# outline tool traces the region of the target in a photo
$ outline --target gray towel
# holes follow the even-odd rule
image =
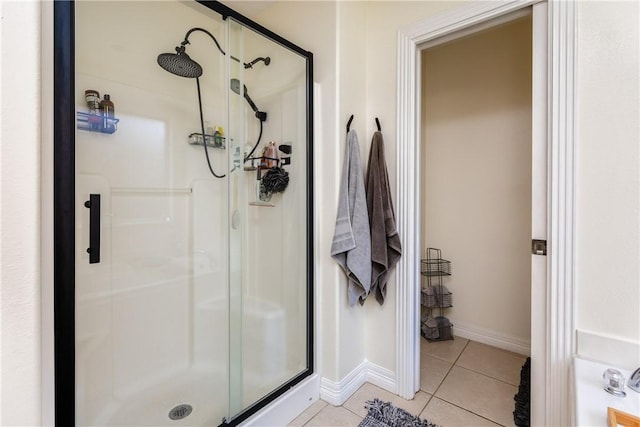
[[[350,130],[347,135],[347,140],[340,189],[337,215],[331,251],[332,256],[344,270],[348,278],[348,303],[352,306],[359,300],[362,305],[369,292],[371,280],[371,245],[367,207],[360,157],[358,139],[355,130]]]
[[[389,271],[395,266],[401,255],[401,245],[395,222],[395,216],[392,202],[384,151],[383,137],[381,131],[376,131],[373,136],[369,157],[367,172],[366,191],[367,205],[370,222],[372,271],[371,292],[375,294],[376,299],[381,306],[384,302]]]

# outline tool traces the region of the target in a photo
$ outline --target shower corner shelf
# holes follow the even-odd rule
[[[443,284],[443,277],[451,276],[451,262],[442,258],[440,249],[432,248],[427,248],[427,258],[421,260],[420,264],[421,275],[425,278],[426,286],[422,287],[421,294],[421,303],[423,314],[421,317],[421,335],[430,342],[449,340],[453,340],[453,325],[448,318],[444,316],[444,310],[452,307],[452,294]]]
[[[117,130],[119,119],[115,118],[107,117],[106,118],[100,115],[81,112],[77,112],[77,128],[81,130],[100,133],[113,134]]]
[[[226,149],[226,138],[221,136],[217,136],[209,134],[205,134],[206,146],[210,148],[222,149]],[[204,146],[203,142],[202,133],[191,133],[188,137],[188,144],[196,146]]]

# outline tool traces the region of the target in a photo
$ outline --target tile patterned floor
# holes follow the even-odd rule
[[[289,426],[300,427],[332,427],[343,426],[356,427],[367,413],[364,407],[366,401],[375,398],[390,402],[414,415],[443,427],[480,427],[513,426],[513,397],[517,392],[520,376],[520,370],[527,357],[458,337],[451,341],[430,343],[421,338],[421,389],[410,402],[367,382],[340,407],[335,407],[319,400],[293,421]]]

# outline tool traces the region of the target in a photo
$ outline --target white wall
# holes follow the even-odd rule
[[[577,282],[576,327],[580,330],[630,341],[640,345],[640,260],[639,201],[640,192],[639,83],[639,2],[590,2],[578,2],[577,89],[577,178],[576,189],[577,225],[576,232],[577,242],[576,278]]]
[[[455,335],[494,342],[498,339],[505,348],[527,352],[530,346],[531,214],[531,17],[527,16],[464,38],[422,50],[422,132],[421,186],[422,257],[426,256],[426,247],[441,248],[443,258],[452,261],[452,276],[444,278],[443,282],[453,294],[453,307],[444,313],[452,320]],[[423,277],[423,287],[428,281]]]
[[[0,36],[2,56],[0,65],[0,275],[0,425],[40,425],[40,392],[41,388],[40,325],[41,308],[40,287],[40,129],[40,16],[40,3],[0,2]]]

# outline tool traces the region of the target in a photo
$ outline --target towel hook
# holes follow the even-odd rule
[[[381,131],[381,126],[379,121],[377,117],[376,116],[375,120],[377,127],[378,131]]]
[[[351,123],[354,117],[354,115],[351,115],[347,123],[346,127],[347,133],[349,132]]]

